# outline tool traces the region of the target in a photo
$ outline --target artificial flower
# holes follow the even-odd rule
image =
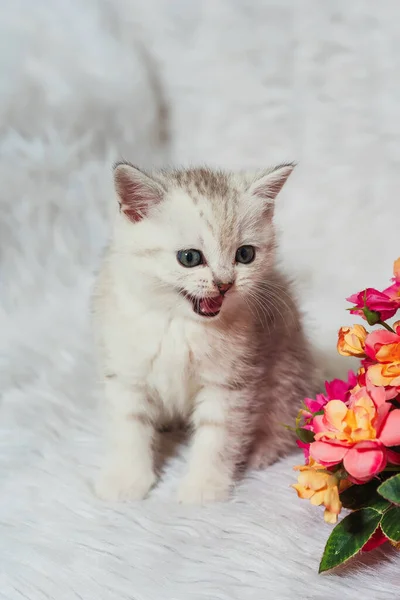
[[[354,392],[359,391],[362,387],[366,387],[366,368],[365,366],[361,366],[358,370],[356,375],[357,379],[357,383],[353,390]]]
[[[311,459],[309,465],[303,465],[294,467],[294,469],[300,471],[297,484],[291,486],[297,491],[298,497],[305,499],[309,499],[312,504],[317,506],[324,505],[325,507],[324,517],[325,521],[333,524],[337,522],[338,515],[341,511],[342,505],[338,493],[347,487],[346,481],[340,481],[335,474],[329,472],[321,465]]]
[[[380,320],[385,321],[395,315],[397,311],[400,307],[400,303],[395,299],[390,298],[388,295],[373,288],[368,288],[347,298],[347,301],[351,302],[354,306],[350,311],[352,313],[366,318],[364,314],[364,308],[374,312],[379,313]]]
[[[357,324],[352,327],[341,327],[338,334],[337,351],[343,356],[365,357],[365,341],[368,335],[367,330],[361,325]]]
[[[391,404],[386,401],[385,390],[381,388],[363,388],[351,395],[348,405],[341,401],[337,400],[330,401],[325,407],[324,414],[315,416],[313,420],[313,428],[315,435],[315,441],[310,444],[310,457],[325,467],[331,467],[342,462],[352,481],[358,483],[366,482],[385,468],[388,460],[387,447],[400,445],[400,409],[392,409]]]
[[[327,395],[330,401],[336,399],[346,402],[349,398],[351,391],[357,383],[357,378],[354,372],[350,370],[348,374],[347,382],[346,380],[335,379],[329,382],[325,382],[325,386]]]
[[[303,410],[302,414],[305,421],[302,427],[309,430],[313,431],[312,420],[315,414],[321,412],[329,401],[335,399],[339,399],[345,402],[348,400],[352,389],[357,385],[357,378],[354,372],[350,370],[348,373],[348,379],[346,380],[335,379],[330,381],[326,381],[325,384],[326,394],[317,394],[315,399],[305,397],[304,404],[307,410]],[[309,451],[310,443],[297,440],[297,446],[303,450],[306,464],[309,462]]]
[[[368,335],[365,344],[365,349],[366,353],[371,360],[376,362],[376,364],[370,364],[367,369],[367,374],[371,383],[376,386],[383,386],[400,387],[400,335],[384,330],[377,330]]]
[[[395,387],[389,387],[375,386],[367,376],[367,372],[369,367],[375,364],[374,362],[369,359],[365,359],[363,362],[363,366],[358,370],[357,375],[357,385],[353,388],[352,392],[354,393],[365,387],[373,393],[376,387],[380,387],[384,391],[386,400],[391,400],[397,397],[400,391]]]
[[[308,410],[303,413],[304,417],[309,418],[313,417],[313,413],[318,412],[323,409],[325,405],[329,402],[329,398],[321,393],[322,394],[317,394],[315,399],[309,398],[304,398],[304,404]]]
[[[393,275],[394,275],[392,280],[395,281],[400,281],[400,257],[394,262],[393,271]]]
[[[310,443],[307,443],[300,440],[296,440],[296,443],[299,448],[303,451],[304,455],[305,463],[308,464],[309,464],[309,451]]]
[[[330,400],[337,399],[344,401],[344,402],[348,400],[351,391],[357,383],[357,378],[354,372],[350,370],[348,373],[348,379],[346,380],[335,379],[330,381],[326,381],[325,384],[326,394],[317,394],[315,399],[307,398],[303,401],[309,412],[306,416],[310,417],[315,413],[321,411]]]
[[[340,493],[350,486],[365,484],[375,478],[376,486],[371,482],[374,490],[385,478],[382,472],[400,473],[400,320],[390,326],[385,321],[400,311],[400,257],[394,263],[391,285],[382,291],[372,288],[368,288],[349,297],[348,301],[354,303],[349,312],[362,316],[370,326],[378,325],[377,330],[370,333],[360,323],[350,327],[341,327],[338,333],[337,349],[340,355],[361,358],[357,374],[350,372],[347,382],[337,379],[325,383],[325,391],[314,398],[306,398],[296,421],[296,430],[300,438],[296,443],[304,452],[306,465],[294,468],[300,471],[297,484],[293,485],[299,497],[309,499],[313,505],[325,505],[325,521],[335,524],[342,507]],[[336,536],[328,541],[321,564],[321,572],[346,561],[348,555],[343,549],[343,536],[340,529],[336,527]],[[394,542],[387,537],[379,525],[361,549],[365,553],[388,542],[400,551],[400,542]],[[375,505],[375,499],[368,500],[369,489],[360,488],[349,495],[352,510]],[[399,505],[395,497],[390,506]]]
[[[393,273],[394,277],[391,279],[394,283],[383,291],[384,294],[388,296],[392,300],[397,302],[400,309],[400,257],[394,262]]]
[[[398,308],[400,308],[400,280],[398,280],[390,286],[383,291],[382,293],[384,293],[392,302],[397,303]]]

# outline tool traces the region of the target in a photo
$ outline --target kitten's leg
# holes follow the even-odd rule
[[[251,469],[263,469],[275,463],[280,458],[288,454],[296,448],[295,438],[292,432],[285,429],[277,418],[275,419],[271,418],[268,422],[264,416],[258,420],[259,429],[255,432],[252,446],[247,466]],[[264,428],[259,427],[264,419]],[[292,420],[288,419],[289,423]]]
[[[232,412],[237,418],[239,414],[232,411],[230,401],[235,393],[222,388],[214,387],[209,387],[202,390],[196,400],[196,407],[193,420],[195,431],[189,461],[189,470],[180,487],[178,495],[179,501],[185,503],[202,503],[226,499],[229,495],[233,480],[238,452],[237,451],[241,444],[239,437],[235,438],[235,432],[232,428]],[[239,427],[237,432],[238,436],[243,429]]]
[[[249,458],[248,465],[250,469],[260,470],[264,469],[273,464],[281,457],[285,455],[288,451],[289,443],[283,448],[281,450],[278,444],[281,442],[281,438],[277,436],[276,437],[269,435],[262,431],[257,431],[255,438],[253,447]]]
[[[143,391],[132,387],[120,382],[117,377],[105,381],[105,394],[111,413],[107,424],[108,432],[108,454],[101,474],[96,486],[98,496],[108,501],[141,499],[146,495],[156,480],[153,464],[153,450],[154,428],[149,418],[147,401]]]

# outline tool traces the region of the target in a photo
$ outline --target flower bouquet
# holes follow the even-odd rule
[[[335,524],[343,507],[352,511],[331,530],[318,571],[323,572],[342,564],[361,551],[369,551],[387,542],[400,549],[400,320],[391,325],[387,323],[400,309],[400,257],[395,263],[392,284],[382,292],[370,287],[346,299],[351,303],[350,313],[361,316],[374,331],[369,331],[361,324],[340,328],[337,347],[340,355],[356,357],[362,361],[357,373],[350,371],[347,381],[336,380],[325,383],[326,393],[317,395],[315,399],[306,398],[296,420],[297,445],[304,450],[305,464],[294,468],[299,472],[297,484],[293,485],[300,498],[309,499],[313,505],[325,505],[324,519],[329,523]]]

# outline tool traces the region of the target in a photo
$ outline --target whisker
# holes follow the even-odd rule
[[[266,289],[262,292],[256,288],[257,289],[252,290],[253,295],[258,298],[261,303],[265,303],[280,315],[282,322],[289,328],[295,321],[295,314],[293,308],[285,301],[273,290],[268,290]],[[284,313],[282,309],[282,304],[286,307],[286,311]],[[290,324],[287,322],[289,318]]]
[[[258,289],[262,287],[263,293],[268,293],[269,296],[272,296],[277,299],[283,304],[284,304],[287,309],[291,314],[294,312],[293,307],[293,299],[291,295],[290,295],[282,289],[275,289],[270,285],[261,283],[257,284]],[[289,302],[282,298],[282,293],[288,298]]]
[[[262,281],[256,282],[258,287],[266,289],[274,289],[280,293],[285,296],[293,302],[293,298],[291,294],[287,292],[286,288],[282,285],[274,282]]]
[[[249,296],[251,299],[260,310],[265,320],[264,322],[261,318],[261,323],[263,323],[267,326],[269,334],[270,332],[269,324],[270,322],[270,316],[271,316],[267,309],[270,305],[268,302],[266,308],[265,303],[261,302],[259,298],[254,294],[250,291]]]
[[[285,325],[289,332],[290,328],[295,322],[294,314],[292,310],[288,310],[285,312],[282,311],[281,308],[273,295],[266,295],[264,294],[260,296],[259,293],[257,296],[260,302],[265,302],[270,307],[277,313],[279,314],[281,320]]]
[[[268,313],[266,312],[264,307],[255,299],[256,305],[254,306],[259,322],[260,320],[263,324],[263,317],[264,319],[264,325],[266,326],[268,330],[268,334],[270,333],[269,324]],[[251,310],[251,305],[249,301],[247,300],[246,295],[243,295],[244,300]],[[261,316],[258,308],[259,307],[261,311]],[[251,311],[253,315],[254,317],[254,315],[253,311]]]

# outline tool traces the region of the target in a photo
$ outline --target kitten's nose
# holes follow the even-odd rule
[[[233,283],[234,282],[229,282],[225,283],[221,282],[217,282],[216,284],[218,288],[221,295],[223,295],[232,287]]]

